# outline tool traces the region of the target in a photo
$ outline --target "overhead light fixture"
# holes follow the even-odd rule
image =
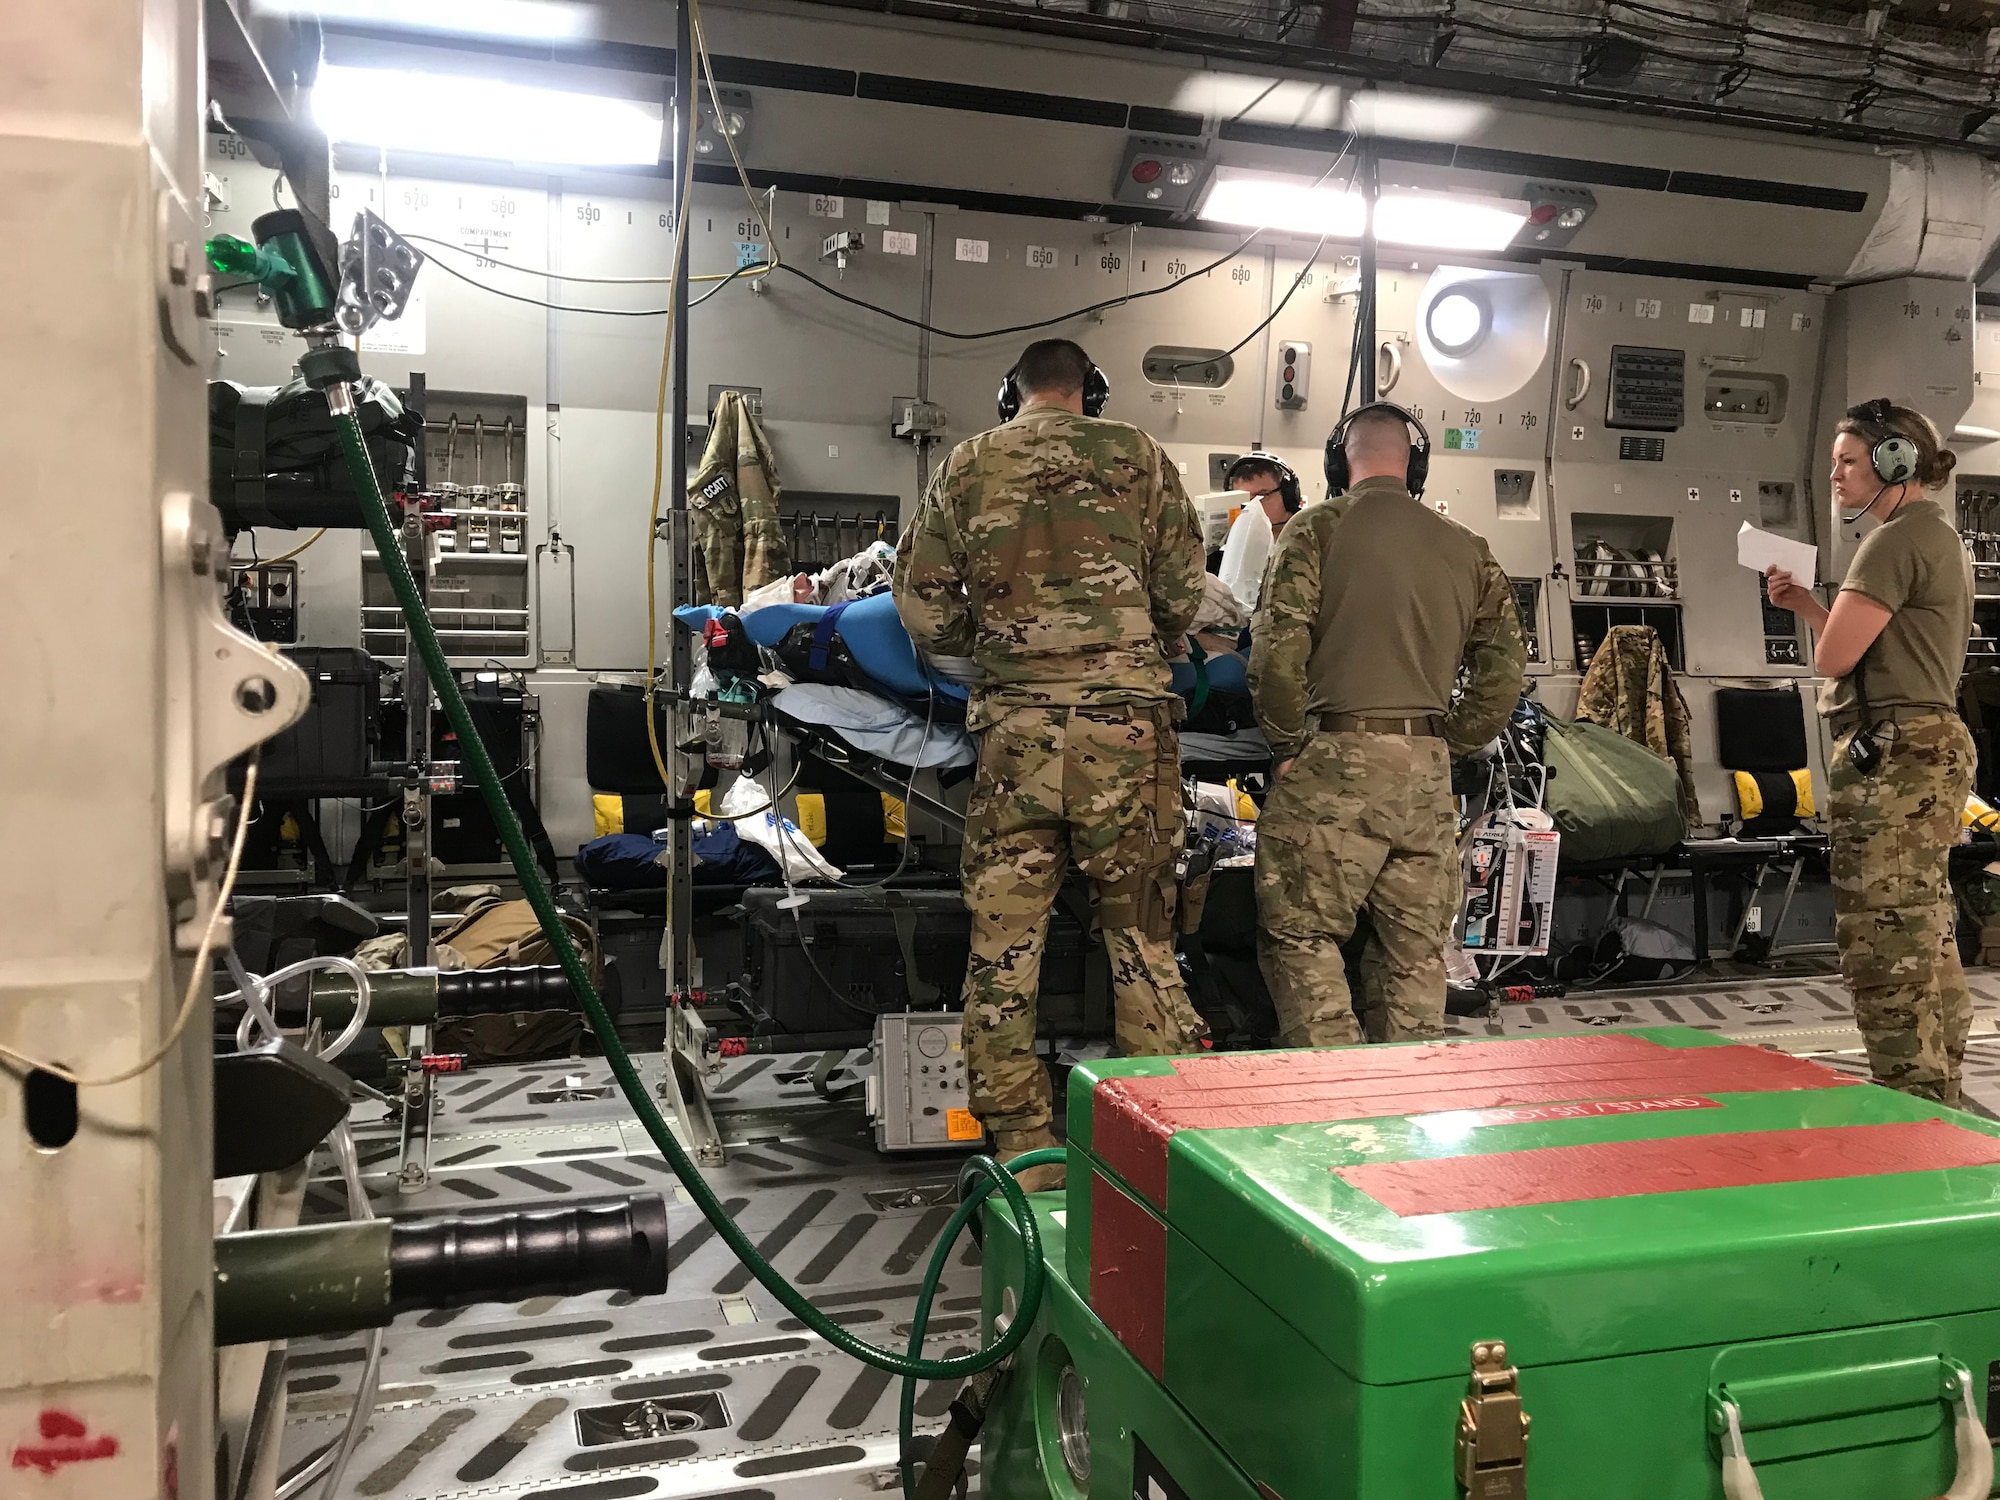
[[[1368,218],[1361,193],[1290,175],[1218,167],[1215,182],[1199,211],[1206,221],[1349,239],[1361,237]],[[1530,206],[1525,201],[1440,192],[1388,188],[1377,201],[1377,235],[1382,244],[1468,252],[1506,248],[1527,218]]]
[[[596,7],[567,0],[255,0],[254,9],[262,15],[309,16],[319,21],[420,31],[552,41],[584,40],[598,31]]]
[[[1523,191],[1530,205],[1529,216],[1518,237],[1518,243],[1540,249],[1557,249],[1565,247],[1596,209],[1596,198],[1588,189],[1561,184],[1530,182]]]
[[[1366,208],[1360,195],[1348,189],[1317,183],[1314,179],[1287,174],[1218,167],[1214,182],[1198,212],[1205,221],[1239,226],[1264,228],[1345,239],[1359,238],[1366,225]]]
[[[1379,199],[1377,215],[1377,236],[1382,243],[1434,249],[1466,251],[1492,251],[1507,248],[1528,218],[1531,206],[1526,201],[1450,193],[1385,190]]]
[[[719,117],[708,87],[696,86],[695,154],[700,158],[731,161],[731,143],[739,157],[747,151],[751,124],[754,114],[752,97],[746,89],[719,87],[713,91],[719,97],[721,109]]]
[[[1204,144],[1198,140],[1133,135],[1128,138],[1114,189],[1115,200],[1181,212],[1193,206],[1207,169]]]
[[[314,117],[330,141],[407,152],[562,166],[626,166],[659,163],[665,113],[659,103],[518,84],[469,75],[323,65],[312,92]]]

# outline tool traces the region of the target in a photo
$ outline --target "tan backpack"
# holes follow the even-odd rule
[[[488,896],[474,902],[461,919],[436,937],[436,942],[457,951],[468,969],[554,965],[558,961],[553,947],[544,938],[531,904],[524,899],[508,900]],[[602,969],[595,931],[581,918],[562,912],[561,919],[594,980],[601,980]]]

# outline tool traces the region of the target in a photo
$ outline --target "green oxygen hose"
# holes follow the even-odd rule
[[[975,1175],[970,1163],[960,1177],[961,1202],[941,1235],[926,1272],[912,1318],[909,1354],[914,1360],[921,1352],[931,1307],[944,1272],[952,1245],[994,1188],[994,1178]],[[912,1456],[917,1381],[905,1375],[900,1390],[898,1464],[905,1500],[915,1500],[917,1482]],[[1017,1175],[1038,1166],[1064,1163],[1067,1151],[1057,1148],[1042,1148],[1024,1153],[1006,1164],[1005,1171]]]
[[[660,1113],[616,1031],[585,966],[570,939],[461,694],[407,564],[350,401],[340,399],[349,387],[321,379],[302,361],[308,378],[325,389],[343,455],[382,565],[424,663],[526,897],[598,1039],[623,1094],[680,1183],[726,1245],[788,1312],[830,1345],[885,1372],[908,1379],[939,1380],[963,1378],[1007,1359],[1024,1341],[1042,1299],[1046,1274],[1035,1216],[1012,1173],[985,1155],[973,1157],[967,1166],[1001,1194],[1022,1238],[1026,1262],[1018,1316],[997,1341],[973,1353],[949,1359],[920,1358],[924,1325],[921,1316],[914,1326],[909,1355],[868,1344],[828,1317],[774,1269],[728,1214]],[[949,1235],[933,1258],[938,1274],[950,1245]],[[970,1215],[967,1203],[953,1223],[962,1224]]]

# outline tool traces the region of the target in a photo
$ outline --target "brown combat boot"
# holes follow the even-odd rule
[[[1048,1125],[1030,1130],[1003,1130],[995,1132],[995,1158],[1002,1165],[1030,1151],[1047,1148],[1060,1148],[1062,1144]],[[1065,1184],[1065,1166],[1059,1162],[1048,1165],[1031,1168],[1017,1176],[1017,1181],[1024,1192],[1030,1194],[1061,1189]]]

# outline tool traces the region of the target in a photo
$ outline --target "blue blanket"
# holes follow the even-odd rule
[[[1207,657],[1203,663],[1210,691],[1237,694],[1248,694],[1246,661],[1241,655],[1215,655]],[[1198,675],[1191,661],[1183,660],[1172,663],[1172,690],[1182,696],[1191,698],[1196,691]]]
[[[969,697],[966,687],[924,670],[890,593],[885,592],[850,603],[840,616],[835,631],[864,671],[891,693],[905,699],[926,697],[932,693],[963,702]],[[741,616],[745,631],[759,647],[772,648],[795,624],[820,621],[829,607],[778,603]],[[728,612],[716,606],[690,606],[675,610],[675,617],[687,628],[697,631],[709,620]]]

